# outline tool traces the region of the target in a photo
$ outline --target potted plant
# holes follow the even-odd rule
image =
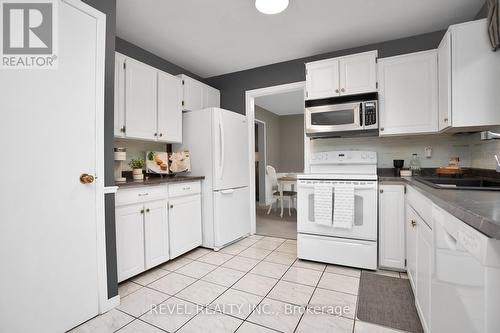
[[[143,178],[143,168],[145,164],[145,161],[142,159],[131,159],[129,163],[130,168],[132,168],[133,172],[133,179],[136,180],[142,180]]]

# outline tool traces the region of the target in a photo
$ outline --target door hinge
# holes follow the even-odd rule
[[[186,105],[185,104],[184,100],[183,102],[182,100],[182,106]]]
[[[378,82],[376,82],[376,89],[378,89]]]
[[[308,98],[308,92],[306,90],[306,98]]]
[[[123,65],[123,69],[126,69],[126,63],[124,61]]]
[[[405,259],[404,264],[406,268],[407,266],[407,259]]]
[[[405,184],[404,189],[404,194],[408,193],[407,192],[407,189]]]
[[[182,85],[185,85],[185,81],[183,79],[182,81]]]

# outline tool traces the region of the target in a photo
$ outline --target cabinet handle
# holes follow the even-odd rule
[[[444,120],[443,118],[444,122],[448,122],[448,118],[444,118]]]
[[[161,137],[164,135],[161,133],[158,135]]]
[[[150,195],[148,194],[150,193],[144,193],[142,194],[138,194],[139,197],[146,196]]]
[[[188,186],[187,187],[183,187],[183,190],[189,190],[192,188]]]
[[[120,132],[125,133],[126,129],[126,127],[124,126],[120,128]]]
[[[144,214],[144,209],[143,209],[139,212],[142,214]]]
[[[417,224],[415,220],[411,220],[411,223],[412,227],[415,227]]]
[[[341,92],[345,92],[345,89],[343,88],[342,87]]]
[[[380,193],[384,193],[384,190],[382,189],[379,190]]]
[[[335,92],[338,93],[340,92],[339,89],[336,89]]]
[[[381,126],[380,131],[384,131],[384,128],[382,127]]]
[[[158,135],[158,133],[154,133],[154,136],[157,137]]]
[[[146,210],[146,213],[149,213],[150,211],[150,209],[148,207]]]
[[[175,207],[172,205],[170,205],[171,210],[173,208]]]

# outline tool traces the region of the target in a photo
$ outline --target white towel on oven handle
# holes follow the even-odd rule
[[[314,223],[321,224],[327,226],[331,226],[333,219],[332,215],[333,203],[333,188],[332,184],[318,183],[314,185]]]
[[[335,184],[334,194],[335,193],[334,199],[333,218],[333,227],[336,228],[348,229],[352,229],[353,225],[354,217],[354,184]]]

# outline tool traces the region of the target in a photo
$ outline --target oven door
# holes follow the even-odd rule
[[[377,181],[349,180],[321,181],[323,180],[300,180],[298,184],[298,225],[297,223],[298,233],[321,235],[375,241],[377,240],[377,218],[378,214],[377,199]],[[355,205],[354,220],[352,229],[344,229],[327,226],[314,222],[314,186],[319,183],[330,184],[334,188],[336,184],[341,184],[350,183],[354,184]]]
[[[333,105],[328,105],[306,108],[305,110],[306,134],[310,134],[335,132],[363,130],[362,120],[363,118],[362,103],[356,102],[357,103],[352,103]]]

